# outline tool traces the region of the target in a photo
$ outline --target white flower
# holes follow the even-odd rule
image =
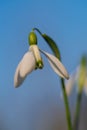
[[[68,96],[70,95],[74,87],[76,82],[77,82],[79,69],[78,67],[75,71],[76,72],[74,72],[70,75],[69,80],[65,80],[66,92]]]
[[[85,69],[81,69],[81,66],[79,66],[74,73],[71,74],[69,80],[66,81],[65,79],[65,83],[67,96],[69,96],[74,88],[76,86],[77,86],[77,90],[78,92],[84,90],[84,91],[87,96],[87,71],[85,67],[83,68]]]
[[[43,66],[43,62],[41,57],[40,52],[44,54],[47,58],[51,66],[56,73],[63,78],[64,78],[68,79],[69,77],[69,76],[65,68],[61,62],[54,56],[53,55],[39,49],[37,45],[31,45],[28,52],[27,51],[18,65],[15,73],[14,80],[14,86],[17,87],[21,85],[28,74],[32,72],[34,70],[38,68],[41,69]]]

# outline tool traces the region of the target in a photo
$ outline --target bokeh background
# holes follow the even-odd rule
[[[28,51],[29,46],[28,43],[28,35],[32,28],[36,27],[40,29],[42,33],[45,33],[51,36],[56,42],[60,50],[63,64],[64,64],[70,74],[79,64],[80,59],[83,54],[87,54],[87,2],[83,0],[76,1],[64,0],[46,0],[42,1],[38,0],[14,0],[16,1],[8,0],[0,0],[0,60],[1,58],[0,67],[0,130],[59,130],[57,129],[63,130],[67,129],[65,113],[64,103],[61,97],[61,87],[59,78],[53,71],[49,65],[46,58],[42,55],[44,62],[44,68],[41,70],[37,70],[33,72],[28,76],[23,84],[17,89],[14,88],[14,76],[15,70],[19,62],[26,51]],[[81,109],[80,125],[80,129],[87,129],[87,125],[86,121],[87,117],[87,98],[83,93],[83,99]],[[52,53],[50,49],[45,42],[37,32],[38,40],[38,44],[40,48],[50,53]],[[70,105],[72,116],[73,119],[74,112],[76,95],[76,90],[69,98]]]

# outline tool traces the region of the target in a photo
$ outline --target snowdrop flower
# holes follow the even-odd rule
[[[41,55],[42,52],[45,55],[49,62],[51,66],[54,71],[55,72],[60,76],[63,78],[64,78],[68,79],[69,77],[69,76],[65,68],[61,62],[53,55],[39,49],[37,45],[37,38],[35,33],[33,32],[31,32],[29,36],[29,45],[30,43],[29,51],[25,53],[22,59],[19,63],[16,69],[16,71],[14,77],[14,85],[16,88],[21,85],[28,74],[29,74],[34,70],[38,69],[42,69],[43,67],[43,61]]]
[[[86,61],[87,63],[86,58],[84,55],[81,60],[81,63],[79,67],[77,67],[76,71],[71,74],[69,80],[66,81],[65,79],[66,92],[68,96],[70,95],[73,89],[77,84],[78,87],[77,88],[78,92],[82,92],[83,89],[85,93],[87,96],[87,69],[86,64],[87,66]]]

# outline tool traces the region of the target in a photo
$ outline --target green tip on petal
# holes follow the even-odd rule
[[[41,61],[43,60],[39,61],[36,63],[36,67],[40,69],[42,69],[44,65],[43,66],[43,61]]]
[[[31,31],[28,37],[29,46],[30,45],[37,45],[37,38],[36,34],[32,31],[32,33]]]

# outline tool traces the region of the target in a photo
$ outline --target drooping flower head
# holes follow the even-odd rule
[[[87,96],[87,59],[85,55],[83,56],[82,56],[80,64],[74,72],[75,73],[72,73],[69,79],[70,80],[65,81],[66,86],[66,90],[68,97],[70,95],[75,85],[76,87],[77,85],[77,89],[79,93],[83,91],[83,89]]]
[[[68,79],[69,77],[68,73],[63,65],[58,58],[53,55],[46,52],[40,49],[39,48],[37,45],[37,37],[34,31],[33,31],[31,32],[30,33],[28,39],[30,47],[29,46],[29,51],[25,53],[22,59],[19,63],[16,70],[14,77],[14,85],[16,88],[22,84],[27,75],[31,73],[34,70],[38,69],[42,69],[43,67],[43,61],[41,55],[42,52],[45,55],[49,62],[51,66],[54,71],[55,72],[60,76],[63,78],[64,78]]]

